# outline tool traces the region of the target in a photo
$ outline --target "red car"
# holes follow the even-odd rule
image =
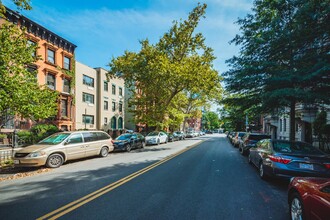
[[[296,177],[291,179],[288,189],[288,200],[290,211],[290,216],[292,220],[301,219],[305,220],[312,219],[319,219],[321,220],[330,219],[330,178],[304,177]]]

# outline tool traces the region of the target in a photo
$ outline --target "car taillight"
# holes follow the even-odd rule
[[[111,143],[114,144],[114,140],[111,140]]]
[[[328,169],[330,169],[330,163],[324,163],[325,167]]]
[[[280,163],[287,164],[292,160],[290,159],[288,159],[276,156],[268,155],[270,156],[268,156],[271,161]]]

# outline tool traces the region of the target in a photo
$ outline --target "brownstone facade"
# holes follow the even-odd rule
[[[40,57],[41,59],[37,61],[34,65],[30,66],[31,69],[37,70],[37,77],[40,85],[46,85],[51,89],[58,91],[60,94],[58,101],[58,112],[55,118],[51,119],[54,124],[60,129],[65,130],[75,130],[75,119],[74,96],[74,78],[75,74],[74,65],[74,53],[76,46],[68,41],[43,27],[18,13],[15,12],[7,8],[6,17],[8,21],[20,26],[24,26],[27,30],[26,34],[30,43],[39,45],[35,55]],[[21,120],[18,126],[18,128],[26,129],[32,126],[32,122],[28,120]]]

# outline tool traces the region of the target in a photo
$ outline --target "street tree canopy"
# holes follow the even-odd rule
[[[16,25],[6,22],[0,26],[0,125],[2,126],[8,116],[18,115],[25,118],[38,119],[44,119],[56,115],[57,109],[57,92],[49,90],[48,88],[38,85],[37,79],[35,71],[29,70],[29,66],[35,62],[37,58],[35,55],[36,45],[29,44],[24,31]]]
[[[269,113],[278,108],[290,107],[290,140],[295,140],[295,103],[313,103],[326,104],[330,102],[330,79],[329,75],[330,65],[330,34],[329,27],[330,1],[307,0],[291,1],[281,0],[275,1],[271,0],[256,1],[252,13],[237,22],[241,27],[242,34],[236,36],[233,42],[241,46],[240,54],[227,61],[232,68],[224,74],[228,92],[241,95],[227,101],[227,103],[242,105],[246,108],[258,109]]]
[[[162,36],[158,43],[152,45],[147,38],[141,41],[141,49],[138,53],[126,51],[124,55],[112,59],[109,65],[110,67],[109,76],[111,77],[119,75],[125,79],[126,84],[132,91],[134,95],[130,103],[135,106],[134,112],[138,121],[160,128],[166,125],[166,121],[171,114],[175,114],[173,102],[179,94],[191,94],[202,95],[208,98],[208,94],[216,94],[219,96],[221,91],[220,78],[212,63],[215,59],[212,48],[205,45],[205,39],[201,33],[195,33],[195,30],[198,25],[200,20],[205,15],[206,4],[199,4],[189,15],[187,20],[174,21],[172,28]]]

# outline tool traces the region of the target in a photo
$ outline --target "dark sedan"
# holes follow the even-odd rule
[[[312,219],[329,219],[330,215],[330,178],[301,177],[296,177],[291,180],[288,189],[288,199],[290,214],[291,219],[303,219],[307,220]]]
[[[171,142],[177,141],[180,140],[179,134],[178,136],[175,132],[173,133],[167,133],[168,137],[168,141]]]
[[[126,133],[117,137],[113,142],[114,150],[120,150],[129,152],[132,149],[139,148],[143,148],[145,145],[145,140],[144,136],[138,133]]]
[[[250,148],[249,163],[254,164],[259,170],[259,176],[263,179],[270,177],[279,177],[288,178],[296,176],[326,177],[330,177],[330,156],[317,149],[310,144],[302,142],[293,142],[282,140],[277,140],[265,139],[258,142],[255,147]]]

